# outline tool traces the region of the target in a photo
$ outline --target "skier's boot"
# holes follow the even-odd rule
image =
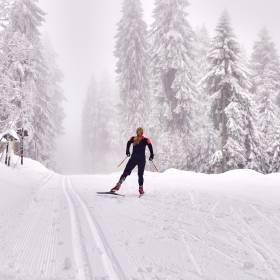
[[[115,187],[114,187],[109,191],[114,193],[117,192],[120,188],[121,186],[118,182]]]
[[[139,186],[139,194],[142,195],[144,194],[143,186]]]

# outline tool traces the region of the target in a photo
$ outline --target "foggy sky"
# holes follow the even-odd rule
[[[57,156],[58,162],[64,173],[79,173],[81,169],[82,154],[81,143],[81,110],[90,77],[94,74],[97,80],[102,78],[104,72],[110,73],[114,81],[115,60],[113,53],[115,41],[116,25],[121,15],[121,0],[39,0],[40,7],[47,13],[44,29],[48,35],[58,55],[58,64],[64,75],[64,80],[62,86],[66,99],[65,108],[66,118],[64,123],[65,135],[59,139]],[[279,0],[190,0],[191,4],[188,10],[190,24],[194,27],[204,24],[212,35],[222,11],[226,8],[230,14],[234,30],[242,46],[247,50],[247,54],[250,54],[253,43],[256,39],[259,31],[262,27],[266,26],[278,48],[280,47],[280,20],[279,16],[280,4]],[[142,0],[145,13],[145,19],[149,25],[152,21],[153,0]]]

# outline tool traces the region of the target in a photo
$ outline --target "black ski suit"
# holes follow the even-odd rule
[[[142,135],[142,138],[139,144],[135,144],[134,141],[134,137],[131,137],[129,141],[127,142],[126,151],[127,156],[129,154],[131,144],[133,144],[133,151],[131,156],[120,179],[121,182],[125,180],[126,177],[131,174],[132,170],[138,165],[138,180],[139,186],[143,186],[144,180],[143,176],[146,162],[145,151],[147,145],[148,147],[150,152],[150,156],[153,160],[154,155],[153,152],[153,148],[150,140]]]

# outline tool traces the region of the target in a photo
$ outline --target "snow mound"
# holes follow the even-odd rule
[[[22,167],[20,164],[20,160],[14,159],[10,167],[8,167],[2,163],[0,163],[0,214],[2,210],[5,212],[11,209],[21,201],[30,197],[31,193],[35,191],[39,182],[43,180],[43,178],[54,172],[49,170],[38,162],[24,157],[24,164]],[[17,163],[15,166],[15,161]]]

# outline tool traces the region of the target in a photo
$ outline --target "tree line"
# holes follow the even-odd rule
[[[144,21],[141,0],[123,0],[122,17],[117,26],[115,53],[117,60],[116,70],[119,98],[117,104],[106,116],[107,120],[119,120],[110,129],[103,125],[99,126],[100,114],[90,118],[90,125],[96,125],[108,134],[108,140],[124,144],[138,126],[143,126],[154,143],[155,151],[155,160],[162,170],[174,168],[210,173],[217,173],[239,168],[249,168],[263,173],[278,172],[280,147],[279,143],[280,69],[279,55],[267,29],[261,30],[254,44],[253,52],[248,57],[240,46],[232,26],[228,12],[223,12],[217,24],[213,38],[210,37],[206,27],[194,29],[188,21],[188,0],[155,0],[153,15],[153,22],[150,27]],[[109,98],[102,108],[106,110],[108,104],[113,105]],[[93,147],[88,152],[90,157],[94,162],[95,158],[89,152],[98,149]],[[89,119],[85,110],[83,119]],[[114,148],[110,148],[107,153],[112,154]],[[100,133],[94,130],[97,140]],[[100,99],[95,95],[93,103]],[[89,91],[89,96],[94,91]],[[122,144],[114,144],[118,147]]]
[[[62,74],[56,64],[56,55],[47,37],[42,37],[40,28],[45,19],[45,14],[39,7],[36,0],[2,0],[0,4],[0,116],[0,131],[11,129],[23,128],[29,131],[29,135],[26,139],[25,150],[27,156],[44,163],[48,167],[55,168],[55,140],[63,131],[62,123],[64,116],[62,105],[64,98],[60,84],[62,80]]]

